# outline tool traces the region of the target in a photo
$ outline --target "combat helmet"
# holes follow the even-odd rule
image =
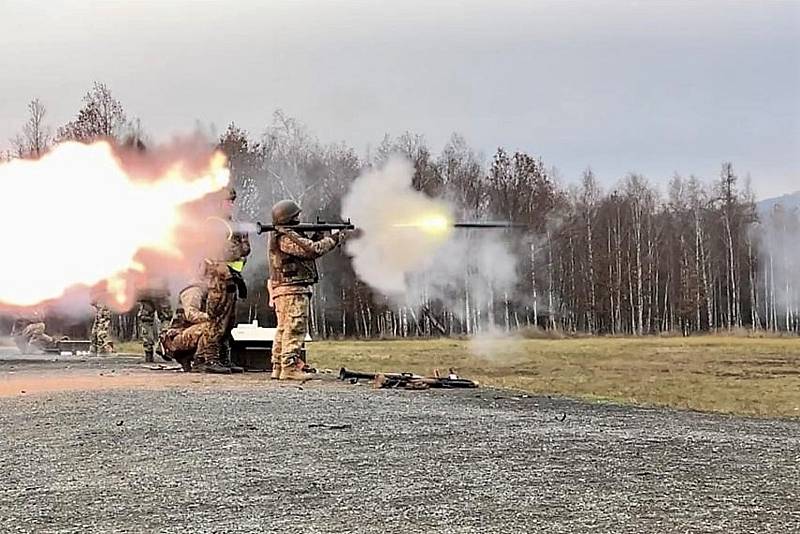
[[[290,224],[300,214],[301,210],[300,206],[295,202],[291,200],[281,200],[272,207],[272,216],[273,224]]]

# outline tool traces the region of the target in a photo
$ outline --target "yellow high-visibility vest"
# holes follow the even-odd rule
[[[228,262],[226,263],[229,267],[237,272],[241,272],[242,271],[245,264],[246,263],[242,260],[237,261]]]

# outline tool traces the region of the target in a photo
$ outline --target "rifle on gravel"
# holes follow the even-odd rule
[[[476,388],[480,386],[477,382],[459,377],[451,370],[447,377],[440,376],[436,370],[433,377],[427,377],[407,372],[397,373],[375,373],[356,371],[340,368],[339,379],[355,384],[362,380],[371,380],[374,387],[380,389],[389,388],[412,389],[410,390],[436,388],[448,389],[465,388]]]

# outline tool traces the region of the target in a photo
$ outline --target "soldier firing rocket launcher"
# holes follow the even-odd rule
[[[342,230],[354,230],[355,226],[348,220],[344,222],[326,222],[318,219],[316,223],[305,223],[303,222],[291,224],[265,224],[258,222],[256,223],[256,233],[261,234],[278,230],[282,228],[286,228],[298,232],[318,232]]]

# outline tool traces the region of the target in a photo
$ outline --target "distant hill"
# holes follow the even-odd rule
[[[800,191],[789,194],[786,194],[781,196],[762,200],[757,203],[757,211],[762,214],[768,212],[777,205],[780,204],[787,209],[800,208]]]

